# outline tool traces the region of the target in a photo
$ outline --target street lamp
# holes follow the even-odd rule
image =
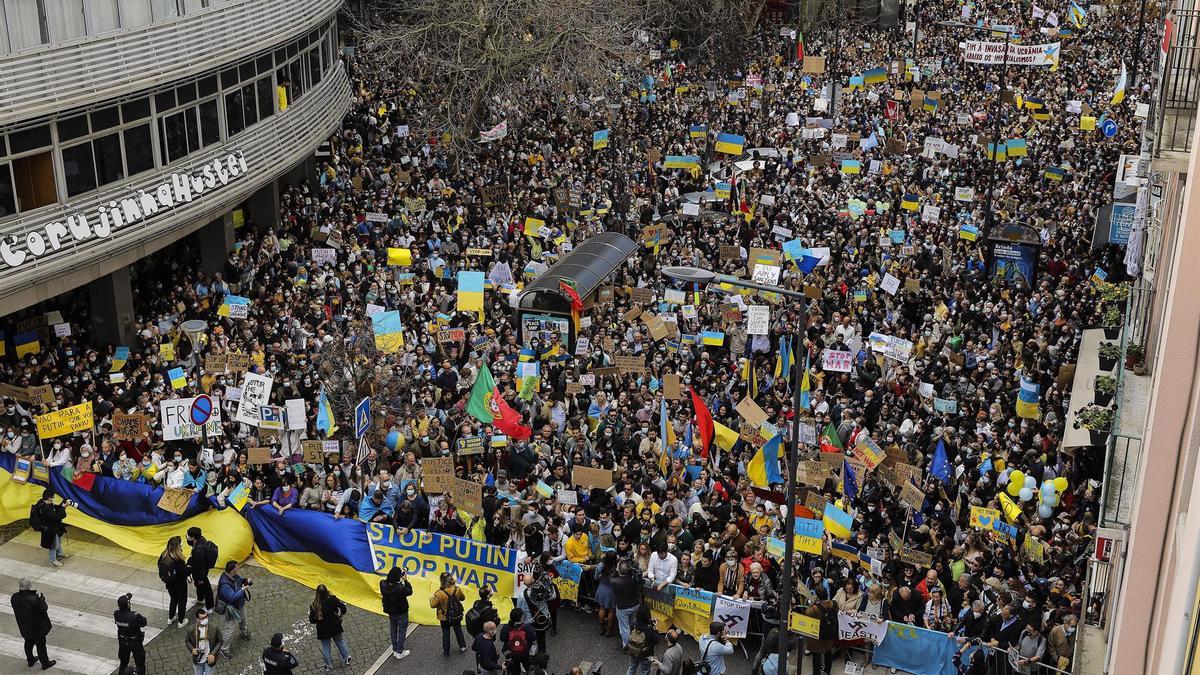
[[[198,393],[204,393],[200,389],[200,382],[203,372],[203,362],[200,355],[201,337],[207,332],[208,326],[205,321],[198,319],[194,319],[183,322],[179,327],[187,338],[191,346],[192,357],[195,363],[195,371]],[[202,448],[207,445],[207,423],[201,425],[202,437]]]
[[[1005,89],[1009,50],[1013,35],[1012,31],[965,24],[957,21],[938,21],[937,25],[952,28],[957,28],[990,34],[994,32],[1002,32],[1004,36],[1004,54],[999,82],[999,90],[995,106],[995,112],[993,124],[993,154],[985,204],[985,218],[982,236],[985,247],[985,251],[990,250],[990,240],[992,227],[994,219],[993,212],[993,194],[999,162],[997,156],[1002,128],[1000,120],[1003,103],[1003,93]]]
[[[778,644],[778,674],[787,675],[788,642],[787,635],[792,603],[792,560],[794,552],[795,478],[796,457],[789,457],[785,490],[784,544],[785,549],[782,567],[780,620],[782,624]],[[807,297],[801,292],[777,286],[750,281],[696,267],[664,267],[661,272],[666,276],[683,282],[699,284],[724,283],[734,286],[775,293],[799,299],[802,305],[799,323],[795,332],[799,338],[799,344],[803,347],[807,326]],[[801,388],[804,369],[794,364],[792,440],[796,455],[799,449]]]

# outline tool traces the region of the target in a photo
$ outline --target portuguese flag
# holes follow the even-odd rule
[[[507,404],[502,397],[487,366],[484,365],[474,384],[466,408],[467,412],[483,423],[491,424],[508,437],[520,440],[525,440],[531,437],[532,431],[530,427],[521,424],[521,415]]]
[[[832,423],[829,422],[818,438],[818,445],[821,452],[840,453],[844,452],[837,430]]]

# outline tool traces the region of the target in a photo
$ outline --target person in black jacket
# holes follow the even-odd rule
[[[19,581],[19,591],[12,596],[11,605],[21,635],[24,640],[24,648],[28,666],[32,667],[39,660],[43,670],[47,670],[55,665],[57,661],[49,659],[47,654],[46,637],[52,628],[48,613],[48,606],[44,596],[32,590],[30,580],[22,577]],[[36,647],[37,659],[33,656]]]
[[[147,624],[146,617],[131,609],[130,603],[132,594],[126,594],[118,598],[118,609],[114,611],[114,621],[117,627],[118,651],[119,667],[117,672],[124,673],[132,654],[136,667],[136,675],[146,675],[145,662],[144,637],[143,629]]]
[[[536,639],[533,626],[524,621],[524,612],[519,608],[515,607],[511,610],[509,621],[500,631],[499,636],[501,645],[501,649],[506,656],[506,669],[509,675],[521,675],[523,669],[529,672],[531,664],[531,641]]]
[[[342,618],[347,613],[347,607],[342,601],[328,591],[327,587],[322,584],[317,587],[314,600],[310,607],[309,622],[316,625],[317,638],[320,642],[325,671],[332,670],[331,642],[337,646],[344,665],[349,665],[353,660],[344,637]]]
[[[189,569],[182,552],[182,539],[178,536],[173,536],[168,540],[167,545],[158,560],[158,574],[165,585],[169,596],[169,606],[168,623],[177,623],[181,628],[187,624],[186,613]]]
[[[994,617],[983,639],[991,645],[1005,651],[1011,646],[1016,645],[1020,639],[1024,626],[1009,604],[1001,608],[998,616]]]
[[[263,675],[292,675],[294,669],[300,666],[296,657],[289,651],[283,648],[283,637],[281,633],[275,633],[271,639],[270,646],[263,651],[262,660],[264,667]]]
[[[408,618],[409,606],[408,598],[413,592],[412,586],[407,579],[404,570],[398,567],[392,567],[385,579],[380,581],[383,610],[389,617],[390,625],[390,635],[394,658],[402,659],[410,655],[410,650],[405,649],[405,641],[409,622]]]
[[[480,675],[500,675],[501,667],[499,660],[499,655],[495,643],[497,623],[488,620],[483,627],[483,631],[474,637],[472,648],[476,655],[476,661]]]
[[[197,596],[198,603],[202,602],[207,610],[211,611],[215,605],[213,590],[207,572],[216,565],[216,548],[204,538],[201,529],[197,527],[192,527],[187,530],[187,542],[191,549],[191,555],[187,562]]]
[[[468,633],[473,637],[482,632],[485,624],[491,622],[498,625],[502,623],[498,612],[490,600],[492,592],[488,586],[482,586],[479,592],[479,597],[465,616],[465,627]]]
[[[634,565],[626,560],[620,560],[617,565],[616,573],[611,579],[611,586],[613,591],[616,609],[618,627],[623,648],[627,647],[629,636],[630,624],[640,602],[642,591],[642,585],[635,575]]]
[[[64,522],[66,515],[65,500],[57,505],[53,503],[54,493],[52,489],[46,488],[43,493],[42,498],[31,510],[31,527],[40,533],[40,543],[41,547],[48,550],[48,558],[50,566],[59,567],[63,565],[62,560],[70,557],[62,551],[62,538],[66,533],[66,528]]]
[[[960,618],[957,626],[954,631],[954,635],[958,637],[960,643],[970,638],[983,639],[989,628],[990,619],[985,610],[983,602],[979,600],[975,600],[969,610]]]

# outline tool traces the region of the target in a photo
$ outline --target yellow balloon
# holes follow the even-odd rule
[[[1056,477],[1053,482],[1054,486],[1057,491],[1061,492],[1065,491],[1068,487],[1068,480],[1064,477]]]
[[[1009,479],[1011,483],[1014,483],[1023,486],[1025,481],[1025,474],[1020,470],[1014,470],[1010,475]]]
[[[1006,464],[1005,460],[1001,459],[996,459],[993,464],[994,467],[997,472],[1002,472],[1006,469]]]
[[[1014,496],[1018,496],[1020,491],[1024,483],[1010,480],[1007,487],[1007,491],[1009,495]]]

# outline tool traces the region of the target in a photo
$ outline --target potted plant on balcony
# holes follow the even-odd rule
[[[1124,314],[1122,310],[1114,305],[1108,305],[1104,310],[1102,317],[1102,325],[1105,339],[1110,340],[1115,340],[1119,337],[1124,318]]]
[[[1129,293],[1129,288],[1128,284],[1122,283],[1116,283],[1100,282],[1097,286],[1098,293],[1101,301],[1106,304],[1110,304],[1117,307],[1119,311],[1124,312]]]
[[[1101,406],[1107,406],[1111,401],[1115,393],[1116,385],[1116,378],[1106,375],[1100,375],[1095,378],[1094,385],[1094,403]]]
[[[1093,404],[1089,404],[1075,412],[1074,428],[1089,430],[1091,445],[1096,446],[1104,445],[1111,430],[1116,408],[1115,405],[1108,407]]]
[[[1136,371],[1144,362],[1144,346],[1137,344],[1131,344],[1127,346],[1125,357],[1125,368]]]
[[[1109,372],[1114,369],[1118,360],[1121,356],[1120,344],[1113,342],[1101,342],[1098,351],[1098,355],[1099,367],[1101,371]]]

